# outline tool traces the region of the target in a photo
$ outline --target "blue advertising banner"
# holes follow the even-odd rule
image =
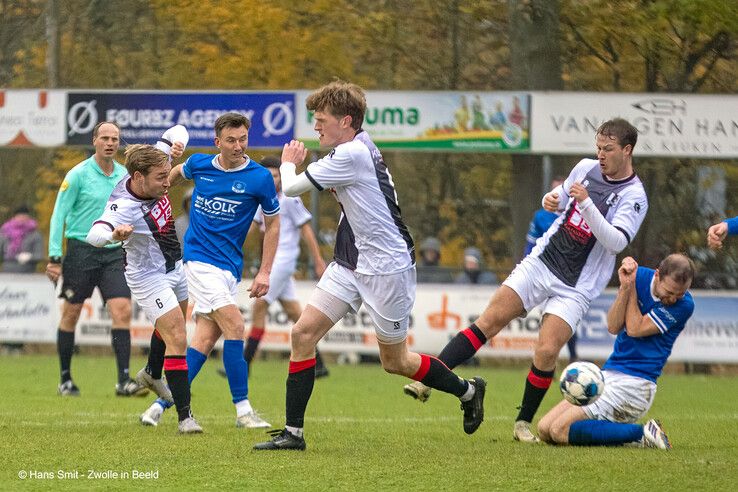
[[[93,127],[100,121],[111,121],[120,125],[123,144],[142,143],[153,143],[169,127],[180,124],[188,129],[190,136],[189,147],[213,147],[214,132],[213,126],[217,118],[224,113],[232,111],[244,114],[252,121],[249,136],[249,147],[279,147],[293,139],[295,97],[293,92],[196,93],[148,92],[69,92],[66,119],[66,144],[71,145],[91,145]]]

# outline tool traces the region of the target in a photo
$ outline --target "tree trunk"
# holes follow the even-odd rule
[[[559,7],[558,0],[508,0],[509,38],[513,90],[562,90],[563,86],[559,39]],[[513,228],[512,247],[511,254],[513,258],[519,258],[523,249],[528,224],[535,210],[540,207],[543,174],[541,156],[525,155],[513,155],[512,160],[512,186],[510,199]]]

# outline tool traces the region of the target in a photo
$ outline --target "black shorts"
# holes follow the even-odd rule
[[[72,304],[79,304],[90,298],[95,287],[98,287],[103,301],[121,297],[130,299],[131,293],[124,276],[125,263],[124,252],[122,248],[97,248],[85,242],[70,238],[67,242],[67,251],[62,264],[63,282],[60,297]]]

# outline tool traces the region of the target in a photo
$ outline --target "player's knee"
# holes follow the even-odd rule
[[[80,317],[83,308],[83,304],[77,304],[65,303],[64,307],[62,311],[61,327],[71,327],[72,332],[76,324]]]
[[[538,434],[540,439],[545,442],[552,442],[551,439],[549,429],[550,431],[550,421],[545,418],[538,423],[537,428]]]
[[[548,430],[549,442],[560,444],[564,444],[568,443],[568,437],[570,424],[565,422],[560,422],[556,421],[551,424]]]
[[[314,331],[305,325],[302,325],[298,323],[293,326],[291,333],[292,346],[302,348],[315,346],[317,342]]]
[[[544,361],[546,366],[555,365],[559,353],[562,348],[553,343],[548,341],[544,341],[537,346],[535,350],[535,356],[536,360]]]
[[[132,310],[130,302],[120,301],[110,305],[110,314],[114,325],[119,326],[126,326],[130,324]]]

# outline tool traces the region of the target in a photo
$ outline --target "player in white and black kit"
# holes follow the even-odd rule
[[[603,123],[596,132],[597,159],[583,159],[577,164],[563,183],[544,196],[543,205],[546,210],[563,212],[537,242],[531,253],[520,262],[494,295],[483,313],[474,323],[451,340],[441,352],[439,359],[451,368],[465,361],[516,317],[521,316],[537,305],[542,305],[543,316],[532,365],[526,381],[524,395],[514,429],[514,439],[526,442],[539,442],[530,430],[530,424],[552,380],[558,354],[589,307],[590,302],[600,294],[612,275],[616,255],[633,240],[647,212],[648,202],[643,185],[633,170],[632,153],[637,140],[637,130],[627,121],[617,118]],[[422,401],[428,400],[429,389],[416,383],[404,387],[406,393]]]
[[[295,167],[305,159],[307,152],[303,144],[294,140],[285,146],[282,155],[281,176],[283,192],[289,196],[296,196],[311,189],[332,190],[342,208],[333,261],[322,276],[310,301],[292,330],[292,348],[287,385],[285,429],[274,432],[273,440],[255,445],[256,450],[305,449],[303,434],[304,414],[314,386],[316,344],[334,324],[350,311],[356,311],[363,303],[374,324],[383,368],[388,372],[407,376],[460,398],[464,412],[464,430],[471,435],[483,421],[484,380],[478,378],[468,381],[458,377],[435,357],[409,352],[406,341],[411,310],[414,303],[416,278],[413,241],[402,219],[393,182],[380,152],[362,127],[367,103],[362,89],[351,83],[333,82],[312,93],[307,100],[307,109],[314,111],[315,127],[322,147],[333,149],[327,156],[309,165],[304,173],[296,175]]]
[[[138,383],[151,387],[160,397],[174,402],[179,413],[179,433],[200,433],[202,429],[192,416],[190,410],[190,388],[186,358],[187,341],[185,322],[188,300],[187,283],[182,264],[182,251],[176,235],[174,219],[168,194],[171,157],[162,149],[171,150],[172,155],[181,156],[188,138],[185,128],[178,126],[165,133],[159,148],[149,145],[132,145],[127,147],[125,164],[129,174],[118,183],[113,191],[103,214],[93,225],[86,240],[94,246],[101,247],[111,242],[122,241],[126,256],[125,277],[133,295],[155,327],[149,364],[137,376]],[[162,367],[166,375],[169,388],[161,379]],[[178,143],[174,144],[165,137],[170,137]]]

